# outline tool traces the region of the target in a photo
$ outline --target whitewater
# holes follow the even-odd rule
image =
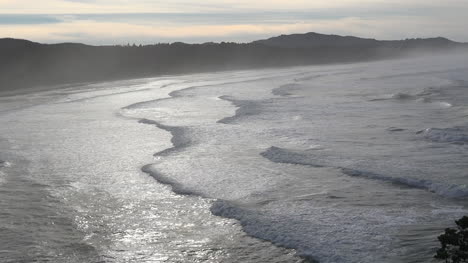
[[[363,63],[207,73],[77,85],[26,94],[0,96],[0,262],[435,262],[433,256],[438,246],[437,236],[468,212],[468,54],[452,54]]]

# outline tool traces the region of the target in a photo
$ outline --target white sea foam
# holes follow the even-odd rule
[[[466,212],[466,199],[441,198],[466,196],[466,147],[449,143],[431,143],[435,131],[414,133],[424,127],[453,127],[463,124],[458,107],[466,101],[466,88],[431,89],[421,93],[426,87],[440,87],[454,73],[438,62],[409,60],[287,69],[275,69],[269,74],[253,71],[241,73],[216,73],[208,77],[183,76],[184,81],[162,90],[115,94],[119,99],[95,92],[75,97],[87,100],[50,105],[2,118],[1,133],[20,142],[21,147],[15,150],[35,161],[31,168],[36,179],[46,181],[64,197],[56,202],[74,208],[72,220],[76,220],[90,243],[110,244],[120,250],[115,253],[107,253],[118,261],[128,261],[136,256],[184,261],[193,254],[196,261],[222,261],[217,256],[226,255],[234,262],[268,258],[249,242],[231,237],[246,236],[233,221],[211,216],[207,211],[213,200],[212,213],[238,220],[247,234],[283,247],[294,248],[300,255],[323,262],[411,262],[431,260],[437,234],[453,220]],[[141,169],[169,188],[158,184],[149,176],[137,172],[138,167],[153,161]],[[438,102],[450,102],[457,106],[445,111]],[[265,251],[276,251],[274,247],[265,242],[260,242]],[[114,111],[121,107],[125,119],[116,118]],[[468,134],[460,127],[455,142],[460,145],[460,134]],[[292,262],[275,257],[265,262]],[[367,98],[379,98],[380,102],[369,102]],[[235,230],[220,233],[233,225]],[[33,146],[31,137],[41,143]],[[452,208],[454,203],[461,204],[462,208]],[[150,157],[157,151],[155,160]]]
[[[11,167],[11,163],[7,161],[0,160],[0,168],[5,167]]]
[[[400,184],[416,188],[424,189],[438,194],[439,195],[453,198],[468,197],[468,186],[464,185],[456,185],[448,183],[434,181],[426,179],[412,178],[409,174],[405,177],[380,174],[373,172],[360,170],[338,166],[334,166],[326,161],[322,161],[318,159],[314,159],[315,156],[309,156],[306,152],[292,151],[276,147],[271,147],[260,154],[273,162],[281,163],[285,163],[310,166],[319,168],[323,167],[336,168],[341,170],[346,175],[366,178]],[[389,173],[389,171],[381,171],[384,172]]]
[[[427,103],[431,103],[432,101],[432,99],[431,98],[423,97],[422,98],[418,98],[417,100],[418,102]]]
[[[406,249],[398,248],[399,240],[394,237],[402,226],[439,222],[442,216],[458,214],[461,210],[442,210],[435,215],[425,205],[426,200],[434,200],[445,205],[455,198],[467,197],[468,191],[459,174],[463,169],[462,149],[452,153],[449,145],[435,145],[418,139],[414,132],[423,127],[437,127],[449,111],[440,110],[451,97],[436,90],[421,93],[425,88],[445,83],[443,70],[427,70],[441,73],[421,74],[414,68],[388,67],[385,61],[382,67],[369,67],[362,73],[341,75],[333,73],[311,78],[278,78],[249,83],[206,85],[172,93],[169,99],[136,106],[155,113],[144,117],[155,121],[140,120],[140,123],[151,124],[170,132],[176,143],[182,136],[192,141],[184,147],[172,147],[154,164],[142,169],[162,183],[170,185],[175,192],[186,195],[199,195],[219,200],[210,208],[214,214],[239,220],[247,234],[296,250],[303,256],[326,262],[389,262],[381,258],[383,254],[405,255]],[[262,152],[263,159],[257,154],[271,145],[279,145]],[[365,98],[378,98],[381,102],[368,102]],[[388,78],[374,78],[380,74],[392,76]],[[157,113],[165,110],[164,119]],[[367,79],[361,80],[362,75],[368,75]],[[173,129],[180,129],[177,135]]]
[[[460,144],[464,144],[468,143],[468,129],[464,127],[456,127],[452,128],[428,128],[417,133],[420,134],[425,138],[432,141],[437,142],[455,143]]]
[[[453,106],[451,103],[447,102],[438,102],[438,106],[439,105],[444,108],[449,108]]]

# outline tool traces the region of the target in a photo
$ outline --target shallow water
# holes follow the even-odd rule
[[[437,246],[437,235],[455,219],[467,213],[468,131],[468,77],[467,56],[458,55],[353,64],[205,74],[105,83],[33,94],[1,98],[0,121],[0,236],[8,238],[0,243],[0,258],[7,262],[40,260],[56,262],[241,262],[292,262],[310,259],[326,262],[429,262]]]

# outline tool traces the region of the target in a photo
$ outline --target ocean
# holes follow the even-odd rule
[[[0,97],[0,262],[431,262],[438,246],[437,236],[468,211],[468,54],[452,54],[363,63],[220,72],[76,85],[58,89]]]

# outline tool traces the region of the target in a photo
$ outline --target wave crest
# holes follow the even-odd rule
[[[1,160],[0,161],[0,168],[6,167],[10,167],[11,165],[11,163],[7,161]]]
[[[340,169],[342,173],[349,176],[366,178],[376,180],[384,181],[396,184],[404,185],[410,187],[429,191],[445,197],[456,198],[468,197],[468,187],[465,185],[457,185],[422,179],[407,177],[390,176],[367,171],[360,170],[337,166],[328,165],[312,158],[305,153],[284,149],[273,146],[260,154],[265,158],[273,162],[290,164],[305,165],[319,168],[324,167]]]
[[[455,127],[453,128],[428,128],[422,131],[418,131],[417,134],[421,134],[425,139],[435,142],[441,142],[459,144],[468,144],[468,129],[463,127]]]

